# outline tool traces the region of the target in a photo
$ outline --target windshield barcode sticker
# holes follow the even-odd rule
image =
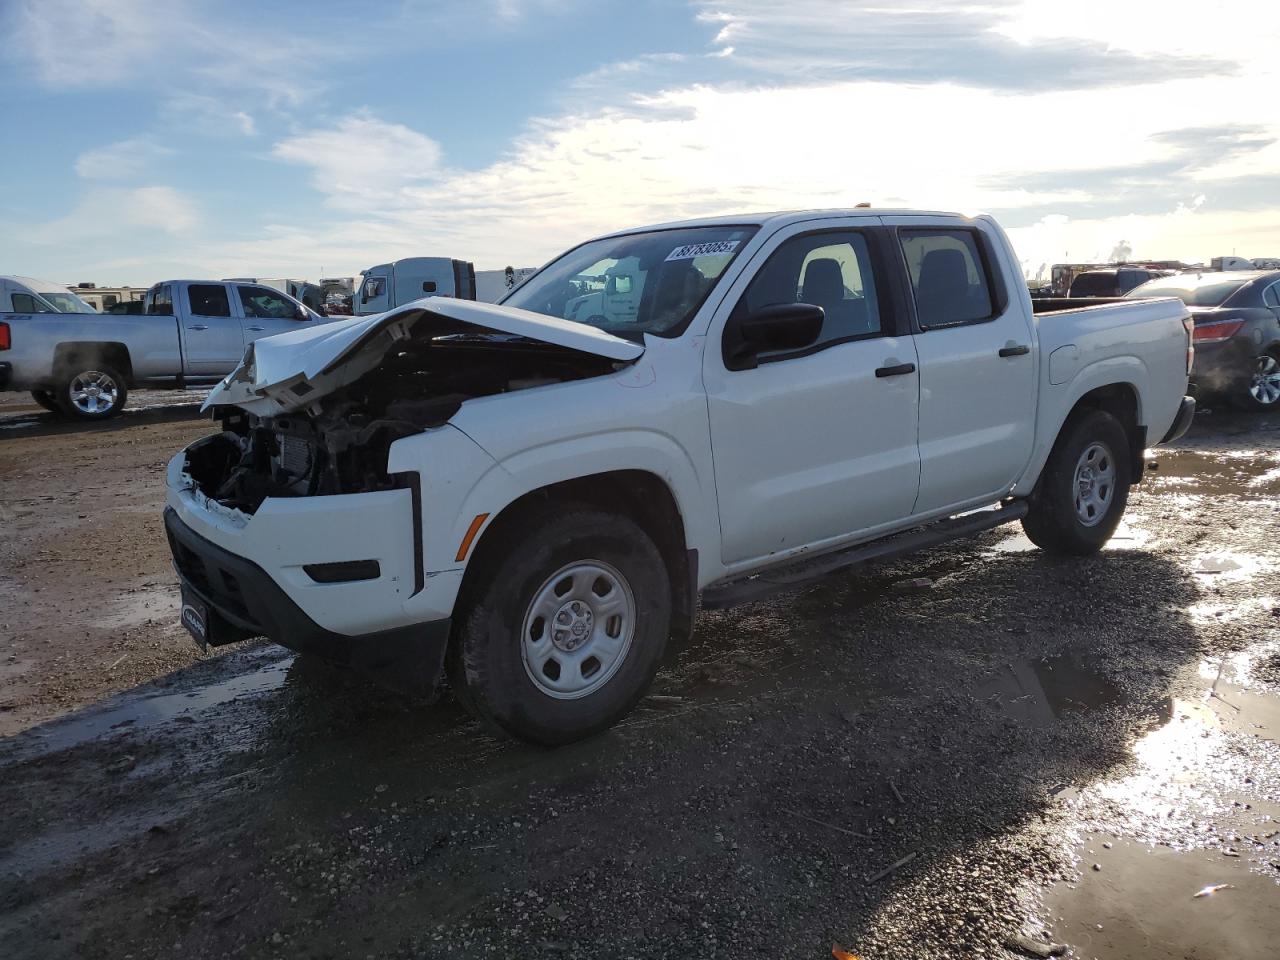
[[[738,244],[739,240],[720,241],[691,244],[675,248],[666,258],[667,262],[700,257],[732,253]]]

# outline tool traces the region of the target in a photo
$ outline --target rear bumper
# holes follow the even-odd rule
[[[1170,443],[1182,437],[1188,430],[1194,418],[1196,407],[1195,397],[1185,396],[1182,400],[1177,414],[1166,435],[1161,439],[1160,443]]]
[[[12,364],[5,362],[0,362],[0,391],[5,391],[11,389],[10,385],[13,379]]]
[[[439,687],[451,624],[446,618],[356,636],[339,633],[317,625],[261,567],[212,543],[186,525],[171,506],[163,512],[166,531],[182,585],[209,606],[208,636],[210,644],[219,645],[260,635],[298,652],[309,653],[369,675],[391,687],[415,694],[433,694]]]
[[[1254,364],[1258,351],[1249,338],[1238,335],[1230,340],[1218,343],[1196,345],[1191,378],[1203,394],[1231,394],[1247,387],[1254,370]]]

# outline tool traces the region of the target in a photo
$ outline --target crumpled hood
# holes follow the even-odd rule
[[[428,336],[468,333],[496,333],[535,340],[619,361],[633,361],[643,354],[645,347],[590,326],[511,307],[437,296],[424,298],[382,314],[313,326],[257,340],[251,344],[238,367],[211,390],[201,409],[217,405],[235,405],[264,417],[300,408],[353,381],[376,366],[393,343],[409,336],[411,327],[421,337],[421,323],[429,324]]]

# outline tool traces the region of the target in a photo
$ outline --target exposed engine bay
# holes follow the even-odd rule
[[[227,507],[252,514],[267,497],[308,496],[377,491],[405,486],[410,478],[387,474],[388,450],[394,441],[446,423],[468,399],[604,375],[627,364],[583,352],[525,339],[500,335],[467,333],[427,338],[411,337],[398,341],[372,370],[342,388],[320,398],[302,410],[273,417],[258,417],[233,407],[219,408],[224,429],[187,448],[187,471],[203,494]]]

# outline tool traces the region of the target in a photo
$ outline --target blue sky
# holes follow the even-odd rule
[[[0,0],[0,104],[7,119],[0,140],[0,270],[58,281],[144,284],[172,276],[347,276],[381,260],[414,255],[459,255],[484,268],[537,264],[586,235],[639,223],[722,212],[871,203],[993,212],[1008,226],[1029,273],[1053,259],[1106,257],[1121,246],[1142,257],[1280,256],[1280,3],[1165,2],[1158,12],[1101,0],[872,3],[665,0],[616,3],[528,0],[270,3],[120,0]]]

